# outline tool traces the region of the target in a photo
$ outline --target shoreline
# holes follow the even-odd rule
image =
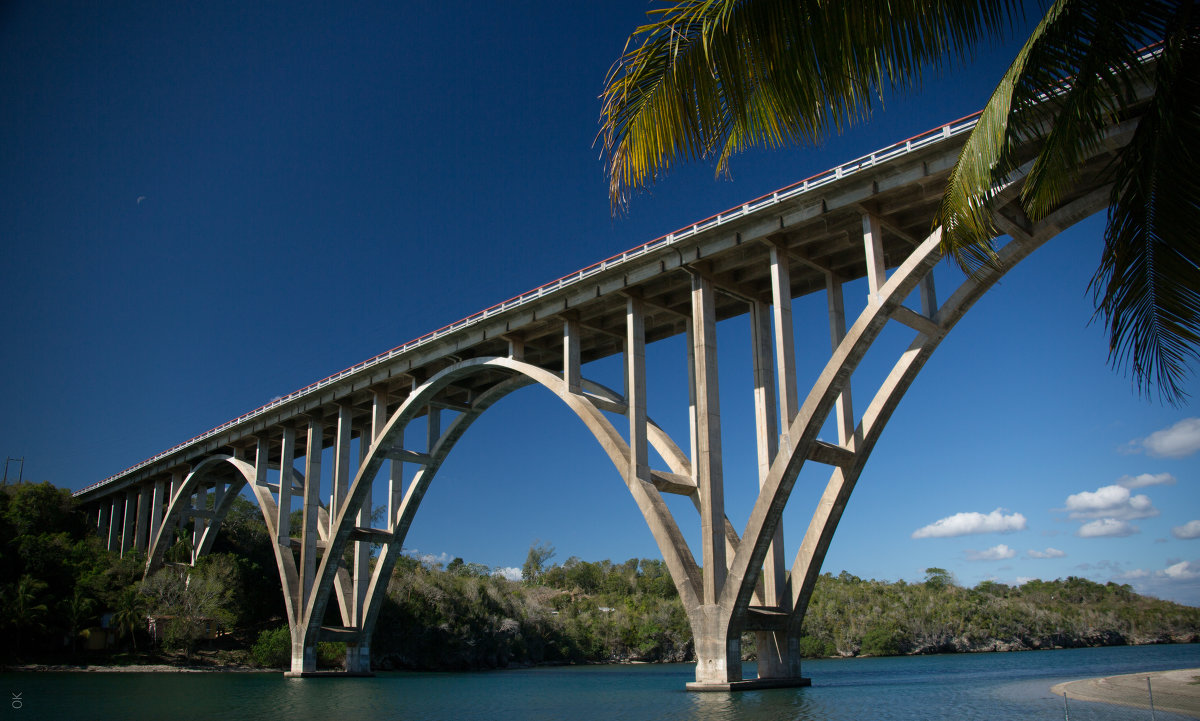
[[[1056,697],[1066,695],[1069,701],[1097,702],[1128,707],[1146,709],[1150,708],[1147,678],[1153,693],[1153,702],[1155,711],[1170,712],[1200,718],[1200,668],[1186,668],[1173,670],[1127,674],[1078,680],[1056,684],[1049,689]]]
[[[177,665],[166,663],[148,663],[123,665],[101,664],[25,664],[14,666],[7,666],[0,670],[4,672],[27,673],[56,673],[60,672],[101,673],[118,672],[141,673],[149,672],[158,673],[210,673],[279,672],[274,670],[235,664],[227,665]]]

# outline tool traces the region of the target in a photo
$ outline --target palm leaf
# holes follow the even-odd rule
[[[1115,184],[1110,208],[1105,253],[1091,287],[1110,334],[1110,359],[1116,367],[1129,366],[1139,392],[1156,386],[1162,398],[1175,404],[1185,396],[1181,384],[1197,354],[1197,257],[1191,233],[1197,226],[1195,144],[1196,95],[1191,85],[1200,74],[1195,51],[1196,33],[1191,3],[1167,0],[1060,0],[1052,6],[1009,68],[969,137],[952,172],[937,221],[944,226],[943,246],[969,274],[994,262],[993,188],[1025,158],[1016,156],[1013,148],[1032,139],[1038,147],[1021,191],[1022,210],[1034,222],[1053,211],[1078,179],[1078,169],[1100,146],[1106,129],[1132,109],[1138,84],[1153,82],[1156,89],[1150,109],[1145,110],[1132,143],[1123,149],[1111,170]],[[1166,42],[1172,58],[1160,60],[1153,80],[1139,59],[1147,45]]]
[[[1155,80],[1157,90],[1133,137],[1118,158],[1101,265],[1090,284],[1101,316],[1110,333],[1110,360],[1114,366],[1130,368],[1138,391],[1145,393],[1156,387],[1160,398],[1177,405],[1187,396],[1181,385],[1200,359],[1200,244],[1195,231],[1200,227],[1200,166],[1196,141],[1200,132],[1200,19],[1195,13],[1177,19],[1159,57]]]
[[[679,160],[715,159],[718,172],[726,170],[730,155],[748,147],[819,143],[827,134],[863,120],[883,88],[918,88],[922,73],[970,52],[985,35],[994,35],[1018,12],[1014,0],[862,0],[852,3],[805,0],[679,0],[650,10],[651,21],[636,30],[608,77],[602,99],[601,137],[610,183],[610,199],[615,210],[623,205],[628,189],[651,184]]]

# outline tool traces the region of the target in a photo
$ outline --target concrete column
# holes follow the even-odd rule
[[[715,302],[714,292],[709,280],[695,272],[692,276],[692,315],[695,391],[695,412],[697,447],[693,461],[701,503],[701,534],[703,554],[703,597],[705,605],[716,604],[727,574],[725,546],[723,481],[718,383]]]
[[[755,386],[755,409],[759,479],[759,488],[763,486],[779,450],[775,383],[771,343],[772,326],[770,309],[763,303],[755,303],[751,310],[751,321]],[[783,527],[781,522],[777,527],[764,562],[763,573],[763,604],[785,611],[790,610],[790,598],[786,592],[786,561],[784,555]],[[769,631],[755,631],[759,678],[778,678],[793,675],[786,634]],[[796,668],[794,676],[800,674]]]
[[[277,535],[276,543],[290,553],[292,498],[296,435],[296,427],[289,425],[283,426],[276,526]]]
[[[253,462],[254,462],[254,484],[260,487],[264,487],[268,485],[269,458],[270,446],[269,437],[265,436],[257,437]]]
[[[441,437],[441,409],[430,404],[427,408],[427,453],[432,454],[437,443]]]
[[[934,279],[933,269],[930,269],[928,273],[922,278],[919,285],[922,314],[930,318],[934,318],[938,309]]]
[[[862,216],[864,246],[867,269],[869,303],[880,303],[879,291],[886,280],[886,271],[882,240],[882,228],[878,217],[873,214],[867,213]]]
[[[138,491],[132,488],[126,491],[125,498],[125,503],[121,544],[121,555],[123,556],[126,551],[133,547],[136,531],[136,522]]]
[[[626,402],[628,407],[630,455],[630,472],[632,478],[648,481],[650,477],[649,457],[648,452],[645,351],[644,304],[640,298],[628,296],[626,306],[625,371],[626,385]]]
[[[515,336],[510,336],[506,338],[508,342],[508,355],[512,360],[523,361],[525,353],[525,344],[523,338]]]
[[[787,453],[791,451],[790,426],[798,411],[798,398],[795,365],[795,352],[790,273],[790,268],[786,255],[781,248],[773,245],[770,250],[772,289],[772,304],[774,315],[775,348],[778,383],[780,413],[782,420],[782,443]]]
[[[191,548],[192,552],[191,562],[193,566],[198,559],[200,545],[208,522],[203,516],[193,515]],[[193,496],[192,507],[197,510],[203,512],[208,511],[208,493],[209,489],[207,485],[201,484],[196,486]]]
[[[300,573],[301,577],[301,609],[306,608],[312,592],[317,566],[317,554],[319,507],[319,497],[321,477],[321,460],[323,440],[323,424],[318,418],[312,418],[308,425],[305,473]]]
[[[563,333],[564,349],[563,375],[565,383],[565,392],[575,394],[581,393],[580,327],[577,313],[569,312],[564,319],[564,329]]]
[[[150,525],[149,531],[151,542],[155,539],[159,538],[163,523],[163,517],[167,500],[165,499],[167,488],[165,479],[160,478],[154,482],[152,495]]]
[[[355,627],[361,627],[365,613],[366,595],[370,581],[370,543],[355,540],[352,574],[354,593],[354,602],[351,609],[352,616],[351,621]],[[372,526],[373,478],[368,484],[364,501],[359,510],[357,517],[357,526],[362,527]],[[359,465],[360,469],[365,465],[367,456],[374,437],[372,421],[361,426],[359,438],[360,442]]]
[[[107,529],[107,550],[115,552],[119,550],[119,534],[123,509],[123,503],[121,496],[114,494],[112,497],[109,516],[109,523]]]
[[[138,502],[138,509],[136,520],[135,547],[139,550],[144,552],[148,547],[150,519],[150,510],[152,491],[152,486],[144,484],[137,490]]]
[[[826,287],[828,299],[828,308],[832,348],[835,352],[845,335],[845,318],[843,289],[841,281],[831,273],[826,273]],[[855,428],[852,404],[850,379],[847,379],[845,386],[836,403],[836,415],[838,431],[839,445],[846,448],[854,435]]]
[[[751,309],[755,410],[759,488],[763,486],[778,452],[778,414],[776,406],[776,394],[771,342],[771,312],[764,303],[756,302]],[[786,567],[784,556],[782,523],[777,528],[764,564],[764,605],[778,607],[783,604]]]
[[[352,428],[352,407],[347,404],[339,405],[335,436],[331,495],[328,507],[330,525],[328,532],[332,536],[348,490],[350,479],[350,452]]]
[[[97,535],[102,538],[106,538],[108,534],[111,523],[111,515],[112,509],[110,504],[102,501],[99,509],[97,525]]]
[[[172,472],[170,499],[173,501],[182,488],[187,477],[188,471],[184,469],[177,469]],[[186,523],[186,517],[183,510],[185,504],[181,503],[177,509],[176,515],[166,521],[172,534],[178,529],[183,528]]]
[[[389,464],[386,519],[383,526],[391,531],[394,525],[399,508],[403,498],[403,465],[401,461],[392,458]],[[376,390],[372,396],[371,435],[373,442],[379,439],[388,420],[388,396],[386,391]]]

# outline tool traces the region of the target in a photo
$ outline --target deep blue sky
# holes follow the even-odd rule
[[[0,11],[0,266],[3,270],[0,454],[25,458],[25,477],[81,488],[269,400],[489,305],[710,214],[980,108],[1013,51],[1011,40],[878,107],[871,122],[817,148],[751,153],[733,159],[731,180],[714,180],[711,166],[685,167],[634,200],[627,217],[611,219],[595,135],[604,76],[648,6],[644,0],[579,2],[344,3],[7,2]],[[1183,526],[1199,518],[1200,422],[1178,428],[1179,457],[1154,456],[1141,440],[1199,414],[1140,400],[1106,362],[1106,343],[1085,288],[1100,252],[1101,217],[1052,241],[990,293],[944,342],[893,418],[859,483],[828,557],[826,570],[890,579],[919,579],[928,565],[949,568],[966,584],[1076,575],[1128,583],[1153,594],[1200,605],[1200,543]],[[619,478],[582,428],[553,400],[530,388],[486,413],[443,468],[407,541],[410,549],[504,567],[519,566],[534,538],[555,544],[560,560],[659,556]],[[721,363],[729,514],[740,528],[748,511],[754,473],[745,320],[723,323]],[[684,439],[682,345],[671,341],[651,345],[650,413]],[[806,475],[788,510],[786,531],[793,554],[822,478]],[[1012,531],[913,538],[939,520],[961,532],[995,510]],[[809,302],[813,322],[800,344],[816,343],[802,371],[814,377],[828,338],[821,310]],[[1133,489],[1127,503],[1117,482],[1144,474],[1175,481]],[[616,367],[602,363],[584,373],[608,381]],[[1079,536],[1090,521],[1093,529],[1126,535]],[[847,304],[861,307],[861,290],[850,287]]]

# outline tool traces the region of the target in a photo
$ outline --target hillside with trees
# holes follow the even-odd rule
[[[157,662],[281,668],[288,663],[290,642],[269,539],[256,506],[240,498],[227,518],[212,552],[193,569],[176,562],[143,580],[144,555],[109,553],[67,492],[48,483],[0,486],[0,659],[6,664],[108,664]],[[396,565],[372,643],[374,669],[478,669],[550,663],[681,662],[694,660],[690,629],[665,563],[652,559],[588,562],[573,556],[557,564],[553,546],[536,542],[530,549],[519,581],[506,579],[488,567],[457,558],[444,566],[407,557]],[[845,572],[821,576],[806,616],[802,649],[808,657],[1007,651],[1046,648],[1200,641],[1200,609],[1140,596],[1127,585],[1101,584],[1077,577],[1012,586],[991,582],[964,589],[943,569],[930,568],[921,583],[866,580]],[[339,666],[344,649],[335,643],[321,643],[318,663],[330,668]],[[188,539],[181,534],[167,558],[188,558]],[[743,646],[748,660],[754,657],[753,634],[746,635]],[[152,616],[159,631],[153,639],[147,630]]]

